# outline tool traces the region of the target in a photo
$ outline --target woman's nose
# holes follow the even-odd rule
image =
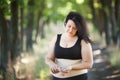
[[[70,28],[70,32],[74,31],[72,30],[74,29]]]

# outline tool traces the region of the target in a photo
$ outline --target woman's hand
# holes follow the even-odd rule
[[[51,64],[50,67],[52,73],[54,73],[54,74],[59,72],[59,68],[57,64]]]
[[[60,67],[59,70],[60,72],[67,73],[71,71],[72,70],[72,66],[67,66],[69,67]]]

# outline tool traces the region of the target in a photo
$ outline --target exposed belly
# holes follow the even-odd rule
[[[70,72],[66,73],[61,72],[54,74],[52,74],[56,77],[61,78],[65,78],[74,76],[82,74],[87,73],[87,69],[84,69],[80,70],[71,70]],[[74,64],[80,63],[81,62],[80,58],[79,60],[75,60],[61,59],[56,59],[56,63],[60,66],[62,67],[66,67]]]
[[[75,64],[82,62],[81,61],[81,59],[76,60],[64,59],[56,59],[56,63],[60,66],[65,67]]]

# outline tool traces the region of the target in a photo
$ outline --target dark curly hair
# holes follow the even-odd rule
[[[71,20],[75,23],[77,30],[77,36],[81,39],[86,40],[84,41],[88,43],[89,41],[91,44],[91,39],[90,41],[87,27],[86,22],[84,18],[80,13],[76,12],[70,12],[67,16],[65,20],[65,24],[69,21],[67,20]]]

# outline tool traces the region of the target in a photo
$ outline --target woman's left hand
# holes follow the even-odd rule
[[[65,68],[62,67],[61,66],[59,71],[64,72],[62,73],[67,73],[71,71],[72,70],[72,66],[67,66],[69,67],[63,67]]]

